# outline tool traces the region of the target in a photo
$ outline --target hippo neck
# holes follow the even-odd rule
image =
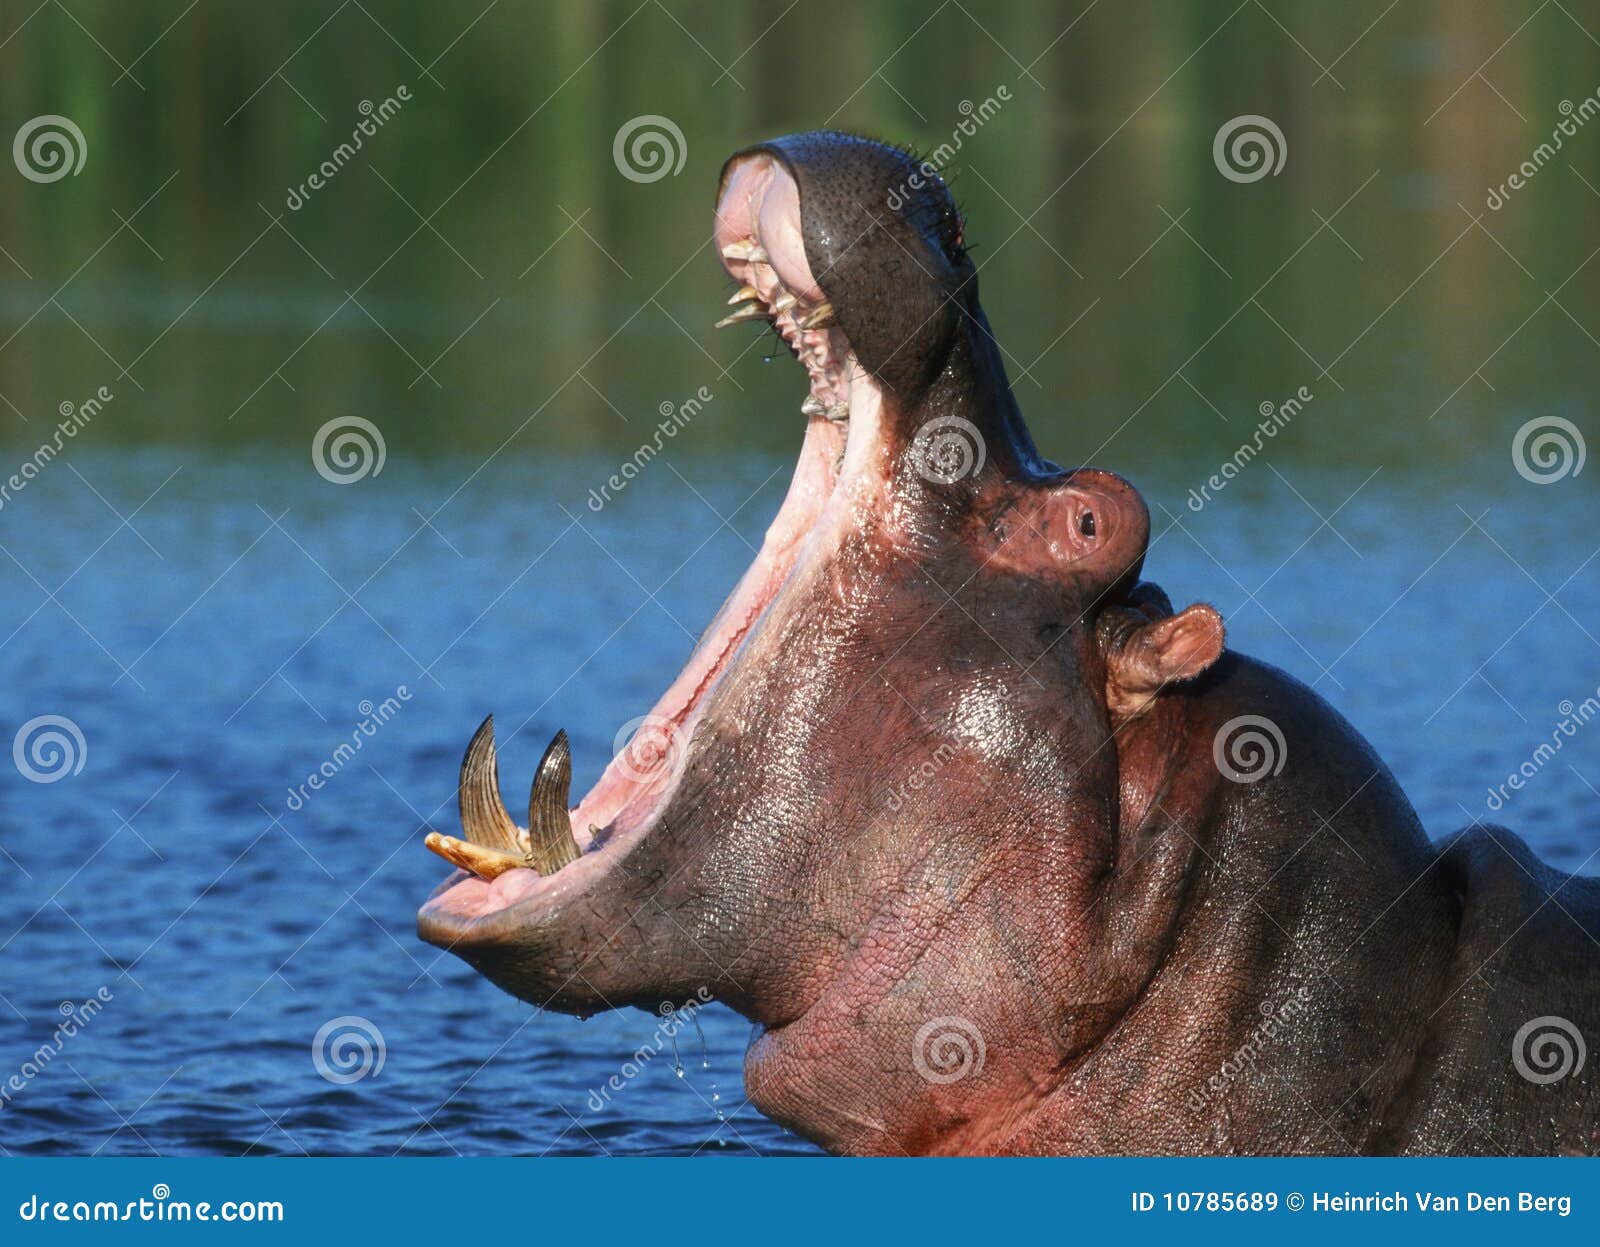
[[[956,417],[970,422],[983,438],[987,459],[1012,479],[1033,479],[1054,474],[1058,470],[1039,454],[1013,394],[1000,348],[981,306],[973,296],[962,317],[961,327],[942,368],[919,399],[902,412],[901,425],[908,440],[929,420]]]

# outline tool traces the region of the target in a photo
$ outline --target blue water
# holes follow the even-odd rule
[[[390,458],[381,474],[343,487],[320,479],[303,452],[109,451],[85,444],[55,462],[0,514],[0,653],[4,660],[4,740],[37,715],[66,715],[83,733],[83,769],[49,785],[24,781],[7,759],[0,780],[0,1080],[26,1067],[71,1003],[105,992],[110,1002],[0,1107],[0,1146],[8,1153],[775,1153],[809,1148],[745,1105],[739,1069],[750,1026],[721,1007],[704,1012],[705,1057],[691,1027],[680,1036],[681,1078],[668,1045],[595,1112],[588,1098],[657,1033],[658,1020],[636,1012],[586,1021],[536,1013],[414,937],[413,911],[445,871],[420,845],[426,828],[453,829],[456,767],[465,741],[485,712],[496,711],[511,806],[555,729],[571,734],[578,786],[594,781],[619,729],[662,689],[748,558],[787,481],[789,459],[684,452],[653,466],[598,515],[583,500],[615,463],[509,451],[491,460]],[[1580,702],[1600,685],[1600,595],[1587,479],[1539,488],[1502,469],[1498,446],[1482,479],[1373,479],[1339,509],[1364,476],[1256,469],[1197,515],[1183,503],[1192,480],[1176,472],[1139,477],[1157,515],[1149,573],[1181,600],[1209,599],[1228,617],[1231,643],[1313,681],[1386,755],[1436,836],[1484,815],[1485,792],[1551,737],[1562,701]],[[1554,864],[1594,873],[1600,834],[1600,725],[1580,731],[1500,814]],[[313,1066],[313,1037],[327,1021],[363,1018],[382,1068],[341,1086]],[[326,784],[303,801],[290,795],[386,697],[400,708]]]

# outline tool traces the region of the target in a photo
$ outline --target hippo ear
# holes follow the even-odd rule
[[[1114,717],[1122,721],[1140,714],[1166,684],[1198,676],[1215,662],[1223,651],[1225,636],[1223,621],[1217,611],[1209,605],[1195,604],[1180,613],[1118,631],[1107,654],[1107,705]]]

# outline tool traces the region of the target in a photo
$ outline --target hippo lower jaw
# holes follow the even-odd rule
[[[755,559],[678,675],[592,788],[567,814],[577,855],[570,863],[544,875],[530,867],[501,868],[491,879],[462,869],[444,881],[418,912],[420,938],[463,957],[503,988],[533,1004],[582,1014],[630,1002],[625,991],[605,992],[581,982],[585,963],[631,923],[630,915],[617,905],[606,906],[608,930],[591,925],[601,893],[620,892],[630,858],[657,828],[697,748],[694,736],[714,690],[767,618],[782,611],[787,590],[810,579],[807,569],[824,562],[851,530],[853,518],[887,485],[890,457],[881,425],[882,390],[858,367],[840,331],[831,330],[825,351],[814,346],[818,333],[798,328],[798,315],[775,327],[806,365],[812,385],[804,407],[810,416],[791,485]],[[459,863],[462,859],[440,850],[435,832],[428,846]],[[487,775],[495,775],[491,734]],[[520,954],[509,961],[502,954],[514,944]],[[511,828],[527,844],[527,832]],[[831,401],[818,413],[822,395]]]

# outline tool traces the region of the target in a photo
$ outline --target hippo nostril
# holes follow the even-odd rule
[[[1084,536],[1093,538],[1096,534],[1096,521],[1093,511],[1086,510],[1081,514],[1079,522],[1080,531]]]

